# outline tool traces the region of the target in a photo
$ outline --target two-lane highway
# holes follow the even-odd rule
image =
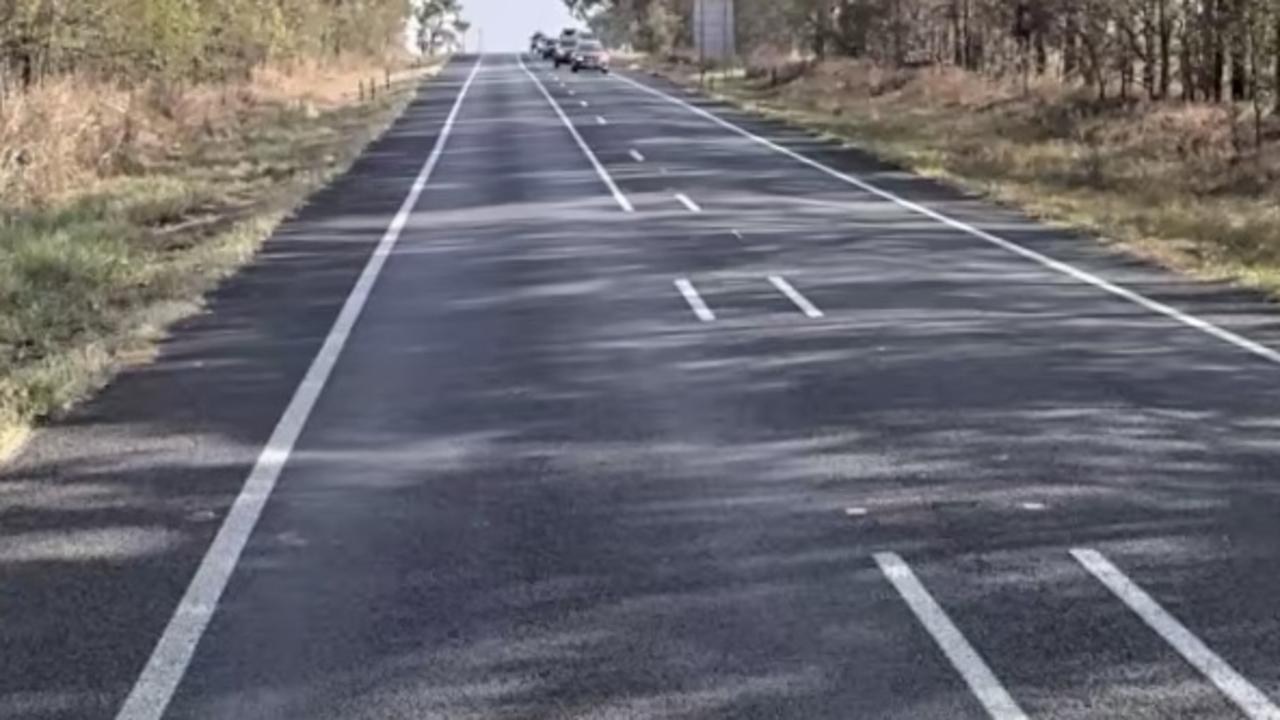
[[[361,163],[283,228],[251,271],[219,292],[206,316],[177,329],[155,366],[129,373],[75,415],[43,431],[0,480],[0,639],[4,644],[0,715],[39,718],[891,718],[1280,717],[1279,508],[1280,367],[1265,310],[1097,250],[1091,244],[792,131],[704,101],[650,77],[573,74],[507,55],[457,59]]]

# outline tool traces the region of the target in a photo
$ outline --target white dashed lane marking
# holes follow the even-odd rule
[[[769,277],[770,283],[784,295],[804,313],[809,319],[818,319],[824,317],[824,313],[796,289],[783,277],[775,275]]]
[[[693,311],[696,317],[703,322],[712,322],[716,320],[716,316],[713,312],[707,305],[689,279],[682,278],[675,281],[675,285],[690,307]]]
[[[686,195],[682,193],[677,193],[674,197],[691,212],[696,213],[701,213],[703,208]]]
[[[1254,720],[1280,720],[1280,709],[1263,693],[1240,674],[1162,607],[1147,593],[1098,551],[1090,549],[1073,549],[1070,553],[1082,566],[1136,614],[1191,665],[1200,672],[1233,702],[1248,717]]]
[[[904,560],[895,553],[879,553],[873,556],[878,566],[984,707],[993,720],[1027,720],[1027,717],[986,663],[929,593]]]

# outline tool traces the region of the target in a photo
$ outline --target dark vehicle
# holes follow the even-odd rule
[[[554,38],[548,37],[544,37],[535,53],[545,60],[553,60],[556,52],[557,42]]]
[[[578,40],[574,37],[565,38],[563,36],[556,45],[552,59],[555,67],[558,68],[562,65],[568,65],[573,63],[575,54],[578,46]]]
[[[610,56],[600,42],[592,40],[587,40],[579,43],[573,55],[572,69],[575,73],[584,70],[597,70],[607,74],[609,70]]]
[[[546,38],[545,34],[539,31],[532,36],[530,42],[530,52],[533,54],[540,54],[547,38]]]

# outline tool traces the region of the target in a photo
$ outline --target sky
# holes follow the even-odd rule
[[[484,51],[509,51],[527,49],[530,35],[539,30],[556,36],[564,26],[578,25],[568,12],[562,0],[463,0],[465,18],[475,24],[467,38],[467,51],[478,50],[479,31],[484,30]]]

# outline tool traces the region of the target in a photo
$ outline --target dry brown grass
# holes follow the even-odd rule
[[[300,66],[267,70],[237,84],[180,89],[156,87],[130,92],[72,77],[52,82],[30,94],[9,99],[0,113],[0,346],[0,457],[31,422],[68,406],[105,379],[126,359],[145,358],[168,324],[198,308],[201,296],[251,256],[264,238],[307,194],[344,168],[405,106],[419,77],[434,68],[401,71],[392,93],[383,89],[376,101],[358,101],[359,80],[385,80],[383,66],[366,61],[337,66]]]
[[[771,87],[769,69],[749,73],[750,79],[720,76],[714,90],[727,99],[834,136],[915,170],[1018,205],[1044,219],[1087,230],[1136,253],[1175,268],[1214,278],[1229,278],[1280,294],[1280,121],[1267,119],[1268,140],[1260,151],[1252,145],[1252,128],[1245,108],[1174,103],[1126,102],[1097,103],[1090,93],[1054,82],[1000,82],[954,69],[893,70],[857,61],[832,61],[809,67],[793,79]],[[690,67],[669,63],[652,67],[685,83],[697,81]]]
[[[363,58],[350,58],[340,63],[320,64],[309,62],[259,69],[246,81],[181,88],[156,85],[130,90],[87,78],[74,76],[54,79],[26,93],[15,93],[0,103],[0,196],[6,209],[34,204],[49,205],[92,190],[94,181],[129,173],[211,137],[226,137],[237,133],[264,108],[297,107],[310,116],[354,102],[360,82],[375,81],[381,86],[385,80],[385,66]]]

